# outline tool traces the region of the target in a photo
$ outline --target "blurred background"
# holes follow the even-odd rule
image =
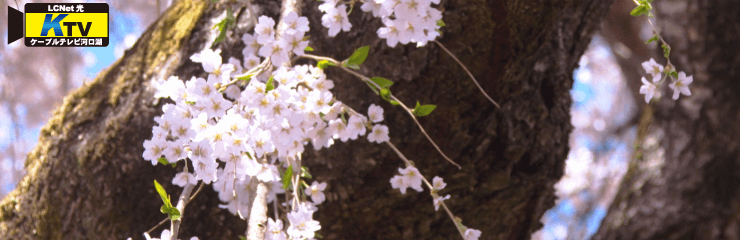
[[[556,186],[558,198],[556,206],[545,214],[542,219],[545,227],[533,235],[533,239],[541,240],[572,239],[586,239],[597,230],[617,190],[621,179],[633,154],[637,119],[644,102],[637,92],[640,86],[638,67],[641,62],[649,59],[652,46],[641,45],[650,35],[649,27],[639,19],[628,16],[631,1],[616,1],[600,32],[596,34],[574,73],[574,83],[571,92],[573,103],[571,110],[573,130],[570,139],[570,152],[566,161],[565,175]],[[7,45],[6,23],[0,27],[3,36],[0,52],[0,198],[11,192],[24,174],[24,162],[27,154],[37,143],[39,131],[68,92],[93,79],[97,73],[110,65],[135,43],[141,33],[171,4],[172,0],[131,0],[127,1],[106,1],[110,7],[110,43],[108,47],[98,48],[26,48],[21,41]],[[7,19],[7,5],[16,8],[16,1],[0,0],[3,8],[1,19]],[[19,1],[18,6],[24,12],[23,4],[38,1]],[[628,36],[641,36],[637,40]]]
[[[2,15],[3,23],[0,27],[3,36],[0,48],[0,199],[12,190],[25,173],[23,168],[26,155],[36,145],[40,129],[48,120],[53,110],[60,105],[64,96],[72,90],[93,79],[97,73],[106,68],[123,55],[124,51],[133,45],[143,31],[171,2],[166,0],[146,0],[106,1],[110,8],[110,42],[108,47],[62,48],[35,48],[25,47],[22,39],[7,45],[6,21],[7,17],[7,6],[17,8],[24,13],[24,3],[45,2],[49,1],[16,1],[1,0]],[[100,1],[53,1],[56,2],[102,2]]]

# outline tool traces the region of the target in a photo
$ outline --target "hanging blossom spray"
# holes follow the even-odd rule
[[[666,58],[667,62],[665,67],[657,62],[652,58],[648,61],[643,62],[642,65],[647,74],[652,75],[650,81],[644,77],[640,78],[643,84],[639,90],[640,93],[645,95],[645,100],[648,104],[655,96],[660,86],[667,80],[671,80],[669,86],[673,91],[672,99],[677,100],[681,94],[691,97],[691,92],[688,86],[693,82],[693,75],[687,76],[685,72],[677,72],[670,60],[671,47],[664,39],[649,17],[654,17],[651,11],[652,7],[652,0],[633,0],[637,6],[632,10],[630,14],[636,17],[643,15],[648,16],[648,22],[653,31],[653,37],[648,40],[646,44],[653,42],[659,42],[663,52],[663,56]]]
[[[312,215],[326,199],[324,192],[328,183],[313,181],[310,185],[305,181],[313,176],[301,165],[303,152],[309,143],[314,149],[329,148],[338,140],[344,142],[364,137],[370,142],[389,145],[407,165],[398,169],[399,174],[389,180],[391,187],[405,194],[408,188],[421,192],[423,183],[429,189],[435,211],[442,206],[451,218],[462,237],[467,240],[478,239],[482,232],[463,225],[443,203],[451,196],[438,194],[446,185],[441,177],[434,177],[432,183],[428,182],[414,165],[390,142],[388,127],[382,124],[384,109],[374,104],[363,114],[342,103],[331,91],[334,85],[323,70],[331,65],[356,76],[385,100],[404,109],[418,125],[417,117],[429,115],[436,106],[418,104],[410,109],[393,96],[389,88],[394,82],[380,77],[369,78],[355,71],[367,58],[368,48],[363,46],[345,61],[307,54],[311,49],[305,33],[310,30],[308,19],[291,10],[277,23],[268,16],[260,16],[252,34],[242,35],[244,61],[232,58],[225,64],[219,50],[205,49],[191,56],[191,61],[199,63],[208,74],[206,78],[193,77],[186,81],[173,77],[153,82],[157,98],[168,98],[175,102],[163,105],[163,115],[154,118],[157,124],[152,130],[152,138],[144,141],[143,158],[153,164],[176,165],[182,161],[186,167],[174,177],[172,183],[184,188],[177,205],[173,205],[165,190],[155,180],[155,185],[164,203],[162,210],[171,222],[171,229],[163,230],[160,239],[176,239],[185,205],[207,184],[211,185],[223,203],[219,206],[245,219],[257,204],[273,204],[275,216],[266,220],[261,238],[272,240],[297,239],[313,239],[322,226]],[[421,47],[440,36],[439,30],[443,25],[441,12],[433,7],[439,0],[364,0],[360,8],[381,19],[384,25],[376,33],[392,47],[401,44],[415,43]],[[359,1],[324,0],[318,9],[324,13],[321,22],[331,37],[351,29],[347,7]],[[317,60],[317,65],[291,65],[292,55]],[[228,26],[228,17],[217,26],[221,32]],[[439,151],[437,146],[419,125],[422,132]],[[200,187],[191,195],[192,190],[200,181]],[[282,219],[278,213],[280,208],[285,212]],[[261,195],[265,203],[257,203]],[[440,151],[447,160],[454,163]]]

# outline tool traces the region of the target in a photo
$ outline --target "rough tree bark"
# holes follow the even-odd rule
[[[497,109],[484,98],[459,66],[438,47],[398,46],[390,49],[375,33],[381,22],[356,10],[352,14],[353,31],[329,39],[321,25],[316,1],[307,1],[303,11],[311,22],[311,43],[316,53],[342,59],[360,46],[371,45],[370,57],[361,71],[368,75],[386,77],[395,81],[394,93],[408,105],[416,101],[438,104],[437,111],[420,121],[444,152],[464,167],[460,171],[442,159],[405,113],[383,101],[350,75],[331,69],[327,74],[334,80],[336,97],[356,109],[366,109],[371,102],[385,107],[392,142],[419,166],[421,172],[429,178],[438,174],[449,184],[444,192],[454,196],[448,202],[452,210],[470,227],[483,230],[483,239],[526,239],[541,226],[539,220],[545,211],[554,205],[554,183],[561,177],[568,148],[568,136],[571,130],[569,111],[571,100],[572,72],[590,40],[591,34],[606,12],[612,0],[526,1],[443,0],[440,6],[447,24],[441,41],[465,62],[484,88],[503,108]],[[158,211],[161,204],[151,184],[155,178],[174,196],[180,190],[169,183],[176,170],[162,165],[154,167],[142,159],[143,141],[151,137],[153,117],[161,113],[162,101],[155,101],[149,79],[177,75],[183,80],[202,73],[202,68],[187,58],[202,49],[211,26],[210,20],[230,6],[243,16],[243,3],[211,4],[207,1],[181,0],[172,7],[144,33],[135,46],[95,80],[68,96],[41,133],[39,144],[27,158],[28,174],[15,190],[0,203],[0,235],[15,239],[134,239],[166,217]],[[306,152],[304,161],[318,181],[328,181],[327,200],[315,216],[322,224],[321,234],[326,239],[452,239],[460,237],[445,213],[434,211],[428,193],[411,192],[403,195],[390,187],[389,180],[403,164],[388,147],[358,141],[336,144],[329,150]],[[246,223],[218,208],[218,197],[207,187],[187,208],[180,237],[198,236],[202,239],[234,239],[244,233]],[[236,40],[248,29],[236,29],[222,46],[224,58],[241,55],[242,45]],[[278,2],[255,1],[262,14],[277,16]]]
[[[740,39],[740,18],[737,14],[740,8],[735,1],[713,0],[698,1],[656,1],[658,25],[666,39],[672,46],[671,59],[678,69],[694,75],[694,81],[690,86],[693,96],[674,101],[670,99],[672,92],[665,92],[663,99],[647,108],[643,114],[638,135],[638,156],[631,163],[620,190],[594,239],[740,239],[740,197],[738,189],[740,182],[740,126],[734,122],[740,117],[740,86],[737,82],[740,63],[737,53],[740,49],[737,44]]]

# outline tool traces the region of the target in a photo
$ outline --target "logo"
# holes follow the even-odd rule
[[[25,25],[23,25],[24,19],[23,13],[9,6],[8,11],[8,45],[24,36],[25,45],[29,47],[104,47],[109,45],[109,7],[107,3],[26,3],[25,8]]]

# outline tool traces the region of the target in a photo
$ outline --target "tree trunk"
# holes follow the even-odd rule
[[[485,99],[461,68],[436,45],[388,47],[375,33],[382,23],[357,9],[351,15],[352,31],[329,39],[320,22],[316,1],[306,1],[303,12],[311,22],[311,44],[316,54],[344,59],[360,46],[370,45],[370,56],[360,71],[370,76],[382,76],[395,81],[393,91],[406,105],[416,102],[438,104],[437,111],[419,121],[444,152],[464,168],[460,171],[444,160],[424,137],[406,113],[385,102],[351,76],[335,69],[328,69],[329,78],[334,80],[336,97],[355,109],[363,111],[372,103],[383,105],[392,142],[430,179],[436,175],[443,177],[449,186],[441,193],[453,195],[447,203],[466,225],[483,231],[483,239],[526,239],[541,226],[539,220],[545,211],[554,205],[555,196],[553,186],[562,175],[571,128],[569,110],[571,103],[572,72],[612,0],[554,1],[520,1],[448,0],[440,4],[446,24],[441,41],[468,66],[486,91],[502,105],[499,110]],[[207,1],[180,0],[145,32],[134,47],[93,81],[69,95],[42,131],[38,146],[27,158],[28,176],[0,204],[0,235],[15,239],[136,239],[166,217],[158,211],[161,204],[151,183],[155,178],[175,197],[180,189],[170,184],[176,169],[160,165],[153,167],[142,159],[143,141],[151,137],[154,116],[161,114],[162,102],[154,100],[149,79],[174,75],[184,79],[203,74],[200,66],[191,62],[188,57],[204,48],[211,26],[210,20],[230,7],[245,19],[243,3],[211,4]],[[428,193],[411,192],[404,195],[391,188],[389,180],[403,164],[390,148],[361,139],[318,151],[309,151],[302,157],[317,181],[328,182],[327,199],[315,216],[322,224],[321,234],[326,239],[453,239],[460,238],[451,220],[442,212],[435,212]],[[246,222],[217,207],[219,199],[209,186],[187,208],[179,238],[226,239],[244,235]],[[240,36],[249,29],[231,31],[226,42],[221,44],[224,59],[241,56]],[[256,1],[264,15],[277,16],[279,5],[274,1]]]
[[[711,0],[656,2],[658,25],[667,41],[673,47],[671,57],[677,68],[693,75],[694,82],[689,86],[693,95],[689,97],[682,96],[678,101],[671,100],[672,91],[666,91],[662,99],[645,110],[638,135],[638,156],[631,163],[620,190],[594,239],[740,239],[740,197],[738,187],[740,180],[740,126],[735,122],[740,116],[740,86],[737,82],[740,65],[737,54],[740,49],[737,44],[740,39],[740,18],[737,14],[740,8],[735,1]]]

